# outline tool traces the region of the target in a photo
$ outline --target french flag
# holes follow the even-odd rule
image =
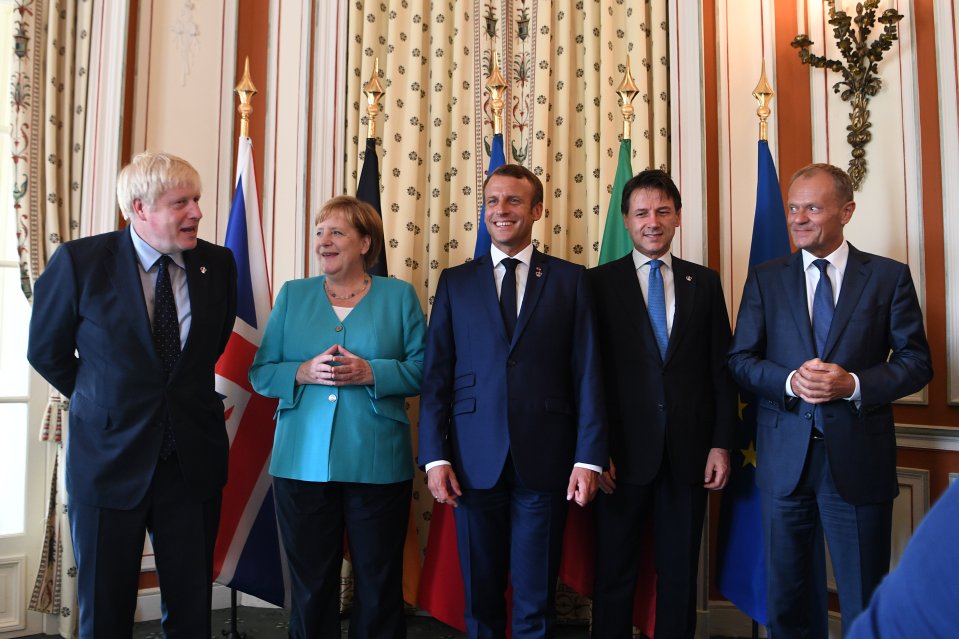
[[[233,252],[237,265],[237,314],[232,336],[216,366],[216,390],[224,399],[226,424],[230,442],[229,477],[224,489],[220,521],[214,556],[214,581],[280,606],[284,605],[289,581],[278,533],[269,467],[275,427],[274,416],[278,400],[257,395],[248,381],[248,372],[263,335],[272,305],[272,297],[267,270],[250,137],[239,137],[236,185],[224,243]]]

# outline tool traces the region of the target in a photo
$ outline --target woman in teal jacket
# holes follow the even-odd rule
[[[290,637],[339,637],[339,586],[345,529],[355,576],[354,604],[350,624],[350,638],[405,638],[402,592],[402,555],[412,487],[413,465],[410,425],[405,410],[405,398],[420,393],[426,325],[423,312],[412,286],[401,280],[371,276],[367,270],[376,262],[382,247],[382,222],[372,207],[347,195],[330,199],[316,215],[314,248],[325,275],[286,283],[280,291],[249,374],[253,388],[262,395],[278,398],[277,425],[271,462],[277,513],[292,580]]]

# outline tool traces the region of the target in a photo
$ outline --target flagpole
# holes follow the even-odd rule
[[[759,81],[752,94],[759,104],[756,111],[759,121],[759,141],[767,141],[768,137],[768,126],[767,121],[771,113],[769,104],[775,96],[775,92],[768,81],[765,70],[765,60],[763,59],[761,74]]]
[[[367,99],[368,107],[367,105],[368,122],[367,135],[368,139],[375,139],[376,135],[376,117],[381,110],[379,102],[385,92],[378,78],[379,70],[378,57],[374,57],[374,67],[369,81],[363,87],[363,92]]]
[[[615,91],[620,101],[620,108],[623,118],[622,136],[620,141],[616,171],[614,177],[601,242],[599,265],[621,258],[633,250],[633,245],[621,218],[622,191],[626,183],[633,177],[631,162],[631,132],[632,124],[635,119],[635,110],[632,103],[640,91],[632,76],[630,59],[627,55],[626,67],[623,78]]]
[[[240,138],[249,138],[249,121],[253,110],[252,103],[253,96],[258,92],[251,79],[249,64],[249,56],[245,60],[243,76],[233,91],[239,96],[240,103],[237,109],[240,115]],[[223,631],[224,639],[245,639],[245,634],[239,633],[237,625],[238,609],[236,588],[231,585],[230,590],[230,626],[228,631]]]

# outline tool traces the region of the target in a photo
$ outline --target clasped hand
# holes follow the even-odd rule
[[[839,365],[825,362],[818,358],[804,362],[795,372],[790,381],[791,387],[796,396],[811,404],[819,404],[851,396],[855,390],[855,379]]]
[[[368,361],[353,354],[343,346],[335,344],[322,353],[302,363],[299,367],[296,374],[296,381],[300,384],[317,384],[333,386],[362,385],[371,385],[374,380],[371,366]]]

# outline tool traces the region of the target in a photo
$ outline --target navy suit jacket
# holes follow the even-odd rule
[[[67,242],[57,250],[36,283],[27,357],[35,369],[70,401],[66,485],[72,500],[98,508],[129,509],[139,504],[152,480],[163,437],[163,421],[168,418],[175,435],[179,463],[193,498],[204,500],[215,496],[227,480],[228,439],[225,428],[223,403],[214,390],[214,367],[231,334],[236,312],[236,266],[230,250],[199,240],[196,248],[184,253],[192,317],[189,335],[175,368],[167,377],[153,345],[151,326],[129,229]]]
[[[444,458],[452,463],[460,484],[467,489],[490,489],[499,478],[509,453],[520,480],[529,489],[544,491],[565,490],[575,462],[604,466],[608,457],[594,312],[584,267],[533,251],[523,302],[511,342],[507,339],[496,292],[492,261],[489,255],[444,271],[437,286],[428,329],[420,410],[418,462],[422,465]]]
[[[908,266],[896,261],[860,251],[849,245],[849,257],[822,360],[839,365],[860,378],[861,405],[840,399],[822,405],[826,451],[833,478],[841,498],[855,505],[891,501],[898,493],[894,423],[891,402],[921,389],[931,379],[932,371],[921,311]],[[811,434],[814,406],[784,394],[787,375],[817,355],[810,322],[801,252],[751,268],[746,282],[729,359],[730,370],[739,384],[757,396],[757,480],[760,487],[778,497],[790,494],[800,479]]]
[[[588,271],[597,305],[604,370],[611,455],[619,482],[642,485],[654,480],[667,450],[672,474],[681,481],[701,485],[709,449],[736,446],[736,391],[725,364],[730,341],[730,327],[721,284],[717,272],[673,256],[675,314],[664,361],[660,354],[631,254]]]

